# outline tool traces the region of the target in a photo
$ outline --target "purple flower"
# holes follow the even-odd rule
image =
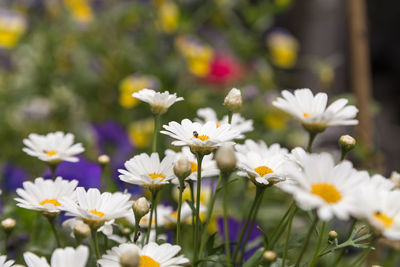
[[[3,170],[3,177],[4,187],[6,191],[15,191],[15,189],[22,187],[22,183],[27,180],[28,175],[24,169],[18,166],[14,165],[10,163],[6,163]]]

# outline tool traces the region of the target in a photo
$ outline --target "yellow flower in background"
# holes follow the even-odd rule
[[[90,23],[93,19],[93,11],[91,6],[90,5],[90,0],[64,0],[64,3],[67,9],[71,14],[74,20],[75,20],[80,23],[85,24]]]
[[[154,128],[154,119],[152,118],[147,118],[149,119],[139,120],[141,121],[136,121],[130,124],[129,129],[129,136],[132,143],[133,144],[138,148],[144,148],[149,146],[153,134]]]
[[[166,33],[171,33],[175,32],[178,26],[179,20],[179,10],[177,5],[172,1],[159,1],[155,4],[157,5],[158,18],[158,22],[157,22],[160,28]]]
[[[273,110],[268,111],[265,116],[264,119],[264,123],[267,128],[277,131],[282,131],[286,129],[287,127],[288,117],[285,113],[281,111],[276,109],[271,109]]]
[[[132,108],[138,105],[140,101],[132,96],[133,93],[141,90],[145,88],[157,89],[159,84],[159,83],[156,77],[145,75],[130,75],[121,81],[119,86],[120,94],[119,101],[120,105],[126,108]]]
[[[211,63],[214,57],[214,53],[213,49],[209,46],[202,43],[190,36],[179,36],[176,41],[176,45],[178,49],[185,58],[188,66],[189,71],[194,75],[199,77],[203,77],[207,76],[210,70]]]
[[[0,47],[8,49],[13,48],[17,44],[21,37],[25,32],[27,28],[26,20],[23,16],[19,14],[6,11],[0,11]]]
[[[292,35],[285,31],[278,30],[273,32],[268,36],[267,41],[267,45],[269,49],[271,58],[271,62],[278,67],[286,69],[292,68],[296,64],[298,56],[299,45],[297,40]]]

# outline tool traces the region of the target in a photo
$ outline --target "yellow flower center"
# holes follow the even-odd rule
[[[198,168],[196,167],[198,167],[197,163],[196,163],[192,161],[190,161],[191,167],[191,173],[197,172]]]
[[[266,166],[260,166],[256,168],[253,170],[261,176],[259,177],[262,177],[268,174],[273,173],[273,170]]]
[[[193,136],[196,138],[202,140],[200,141],[204,141],[210,139],[210,137],[206,135],[199,135],[197,136]]]
[[[103,212],[98,211],[96,209],[92,210],[89,212],[101,218],[102,217],[105,215]]]
[[[140,256],[140,263],[139,267],[159,267],[160,265],[160,264],[150,257],[148,256]]]
[[[216,126],[216,128],[219,128],[221,125],[221,123],[217,123]]]
[[[330,184],[321,183],[319,184],[315,184],[312,186],[311,193],[320,197],[328,203],[335,203],[341,200],[341,196],[340,192],[336,189],[336,187]]]
[[[170,216],[176,218],[177,218],[177,211],[175,211],[171,213]]]
[[[161,178],[162,178],[161,181],[163,181],[166,177],[162,174],[154,173],[150,173],[149,176],[150,177],[154,180],[154,179]]]
[[[307,118],[311,116],[311,114],[309,113],[303,113],[304,118]]]
[[[58,152],[54,150],[45,150],[44,153],[45,151],[46,155],[50,157],[56,155]]]
[[[386,228],[390,228],[394,222],[394,219],[390,217],[385,214],[378,211],[374,213],[374,217],[382,223],[383,223],[384,227]]]
[[[42,201],[41,200],[40,205],[44,206],[43,205],[47,204],[51,204],[55,206],[61,206],[61,204],[55,199],[46,199]]]

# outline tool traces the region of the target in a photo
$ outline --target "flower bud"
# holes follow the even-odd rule
[[[241,108],[242,106],[242,100],[241,91],[235,88],[232,88],[224,100],[224,105],[227,106],[228,109],[233,112]]]
[[[235,170],[237,162],[235,152],[232,145],[228,144],[223,144],[217,151],[215,157],[217,165],[221,172],[227,173],[231,173]]]
[[[192,166],[190,163],[190,162],[187,157],[183,156],[176,161],[176,162],[173,169],[175,174],[178,178],[181,182],[182,181],[190,175],[192,171]]]
[[[352,136],[348,135],[344,135],[339,138],[339,145],[343,151],[344,150],[346,153],[348,152],[354,148],[356,144],[356,141]]]
[[[148,202],[146,198],[142,197],[135,201],[132,207],[135,217],[138,220],[148,213],[150,208],[149,202]]]
[[[139,250],[137,246],[132,244],[126,247],[126,248],[121,254],[120,259],[119,257],[119,262],[122,267],[136,267],[140,266],[140,259]]]
[[[332,241],[333,240],[337,238],[338,237],[338,233],[336,231],[332,230],[328,233],[328,239]]]
[[[383,267],[380,265],[371,265],[371,267]]]
[[[263,257],[266,261],[271,262],[275,261],[277,257],[277,255],[274,251],[268,250],[263,253]]]
[[[122,233],[125,235],[128,235],[132,233],[132,230],[130,228],[126,227],[122,229]]]
[[[100,155],[98,158],[98,163],[103,166],[107,165],[107,163],[108,165],[110,161],[110,157],[108,155],[102,154],[104,155]]]
[[[391,175],[389,179],[395,186],[395,188],[400,188],[400,173],[399,173],[395,171],[394,170],[391,174]]]
[[[1,225],[4,231],[8,233],[12,231],[16,225],[16,221],[14,219],[10,218],[7,218],[1,221]]]
[[[86,238],[90,235],[91,231],[89,226],[85,223],[82,222],[75,225],[73,229],[74,235],[77,240],[82,240]]]

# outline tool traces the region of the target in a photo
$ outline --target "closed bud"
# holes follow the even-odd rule
[[[274,251],[268,250],[264,252],[263,255],[264,260],[269,261],[267,262],[272,262],[276,260],[277,256],[277,255]]]
[[[11,218],[7,218],[1,221],[1,225],[5,232],[11,232],[14,228],[16,225],[16,221],[13,219]]]
[[[77,240],[82,240],[86,238],[90,235],[91,231],[89,226],[85,223],[82,222],[75,225],[73,229],[74,235]]]
[[[107,155],[103,154],[104,155],[100,155],[98,158],[98,162],[99,164],[104,166],[105,165],[109,164],[110,161],[110,157]]]
[[[235,152],[232,145],[228,144],[223,144],[217,151],[215,157],[217,165],[221,172],[227,173],[231,173],[235,170],[237,162]]]
[[[190,163],[190,162],[187,157],[183,156],[182,155],[176,162],[173,169],[175,174],[178,178],[181,182],[182,181],[190,175],[192,171],[192,166]]]
[[[400,188],[400,173],[399,173],[395,171],[394,170],[391,174],[391,175],[389,179],[395,186],[395,188]]]
[[[235,88],[232,88],[224,100],[224,105],[227,106],[228,109],[233,112],[241,108],[242,106],[242,100],[241,91]]]
[[[377,265],[373,264],[375,265],[371,265],[371,267],[383,267],[381,265]]]
[[[132,207],[135,217],[138,220],[148,213],[150,208],[149,202],[148,202],[146,198],[142,197],[135,201]]]
[[[126,247],[126,248],[121,254],[120,259],[119,257],[119,262],[122,267],[136,267],[140,266],[140,258],[138,246],[131,244]]]
[[[125,235],[128,235],[132,233],[132,230],[130,228],[126,227],[122,229],[122,233]]]
[[[343,150],[347,153],[348,152],[354,148],[356,144],[356,141],[352,136],[348,135],[344,135],[339,138],[339,144],[342,150]]]
[[[328,236],[329,240],[333,240],[337,238],[338,237],[338,233],[336,231],[332,230],[328,233]]]

